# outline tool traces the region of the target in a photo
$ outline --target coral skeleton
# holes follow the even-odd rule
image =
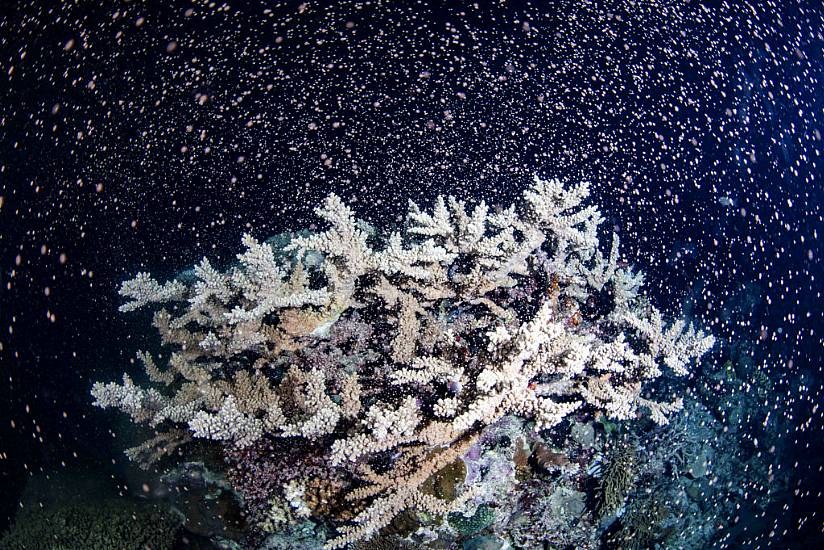
[[[523,417],[537,430],[551,429],[582,406],[624,420],[647,408],[658,425],[682,407],[679,395],[663,403],[650,397],[650,383],[668,369],[677,376],[687,375],[690,364],[712,348],[715,339],[681,320],[666,325],[663,314],[640,295],[644,275],[621,265],[616,234],[606,254],[599,246],[600,211],[587,203],[590,186],[537,178],[518,204],[492,212],[485,203],[470,205],[453,197],[439,197],[430,213],[411,202],[403,230],[384,235],[370,230],[340,198],[331,194],[315,211],[328,227],[320,232],[297,234],[281,250],[246,235],[235,265],[222,272],[204,258],[195,268],[195,281],[157,282],[144,272],[121,285],[124,312],[160,304],[153,323],[171,354],[164,368],[145,352],[140,355],[150,387],[143,388],[125,374],[122,383],[96,383],[92,390],[96,405],[125,411],[136,422],[178,430],[230,449],[246,449],[277,439],[311,450],[334,475],[351,481],[340,486],[345,500],[358,503],[358,513],[337,525],[338,536],[326,542],[330,549],[371,537],[407,508],[443,515],[467,502],[477,489],[468,483],[459,497],[446,501],[421,491],[424,481],[467,451],[482,430],[509,415]],[[287,494],[285,506],[303,517],[310,514],[298,481],[278,487]],[[585,313],[590,296],[606,292],[613,297],[603,312]]]

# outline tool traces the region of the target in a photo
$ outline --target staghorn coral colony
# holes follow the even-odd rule
[[[680,377],[714,345],[714,339],[683,320],[669,322],[642,294],[643,275],[619,261],[618,235],[601,244],[602,218],[596,205],[588,204],[589,186],[536,178],[517,205],[493,211],[483,202],[472,206],[454,197],[438,198],[430,212],[411,202],[403,227],[386,235],[357,219],[353,210],[332,194],[316,210],[326,230],[294,234],[281,246],[245,235],[237,264],[222,272],[205,258],[195,267],[194,276],[161,283],[145,272],[121,284],[122,312],[155,307],[153,322],[165,346],[163,360],[141,351],[147,382],[139,385],[126,373],[121,382],[95,383],[91,391],[97,406],[126,412],[134,422],[150,425],[158,434],[127,454],[145,464],[202,439],[220,446],[230,467],[229,477],[243,498],[247,516],[259,532],[274,533],[311,518],[330,530],[324,547],[331,549],[380,540],[411,514],[416,517],[407,534],[424,522],[446,529],[478,530],[507,517],[493,510],[527,467],[535,433],[554,428],[573,414],[598,414],[606,420],[628,420],[645,410],[658,426],[682,408],[682,397],[652,383],[666,372]],[[570,461],[543,447],[539,459],[546,470],[576,468]],[[546,504],[579,511],[577,491],[565,488]],[[497,467],[490,440],[517,442],[504,466]]]

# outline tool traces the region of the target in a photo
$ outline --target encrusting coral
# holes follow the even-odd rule
[[[659,425],[682,406],[679,398],[663,403],[644,396],[644,385],[660,376],[665,365],[676,375],[686,375],[688,364],[711,348],[715,339],[678,320],[666,327],[662,314],[639,296],[643,275],[620,265],[616,235],[606,257],[598,246],[599,210],[585,203],[590,191],[586,183],[570,186],[536,178],[519,205],[492,212],[484,202],[471,207],[453,197],[438,198],[431,213],[411,202],[404,229],[384,237],[369,230],[337,196],[331,194],[315,212],[329,225],[325,231],[294,236],[282,250],[244,235],[245,250],[227,273],[215,269],[206,258],[195,268],[196,280],[159,283],[143,272],[123,284],[119,293],[130,300],[121,307],[122,312],[163,303],[153,321],[164,343],[174,351],[163,370],[146,353],[140,356],[153,387],[140,387],[125,373],[122,383],[96,383],[91,391],[98,406],[116,408],[153,427],[185,429],[191,436],[215,441],[230,450],[265,445],[273,438],[286,438],[334,471],[356,481],[341,489],[359,511],[326,545],[331,549],[369,538],[409,507],[442,515],[473,497],[472,485],[450,502],[421,491],[424,481],[469,449],[482,429],[511,414],[533,421],[536,431],[551,428],[582,406],[592,407],[615,419],[628,419],[645,407]],[[300,486],[284,483],[277,489],[284,502],[296,501]],[[593,295],[607,293],[609,306],[595,310],[587,305]]]

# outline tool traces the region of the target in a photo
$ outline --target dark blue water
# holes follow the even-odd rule
[[[20,510],[110,499],[177,509],[186,520],[174,547],[216,548],[230,539],[243,548],[262,545],[242,501],[209,508],[206,496],[171,498],[182,485],[159,480],[188,459],[225,474],[235,457],[202,441],[144,475],[122,453],[139,436],[123,414],[92,407],[91,384],[140,371],[132,362],[137,349],[160,350],[149,313],[120,314],[119,283],[145,270],[164,282],[208,256],[221,270],[231,267],[245,231],[262,240],[285,231],[324,228],[311,210],[333,191],[374,227],[400,228],[410,199],[428,208],[439,194],[504,206],[516,201],[535,175],[592,183],[592,198],[606,218],[599,237],[606,247],[611,229],[621,236],[621,258],[645,271],[648,298],[670,318],[684,316],[716,335],[716,344],[686,378],[664,382],[686,400],[685,433],[710,440],[711,472],[703,476],[674,474],[672,484],[657,484],[642,475],[611,526],[591,519],[599,477],[581,478],[587,508],[564,526],[593,525],[592,547],[610,547],[647,488],[684,498],[663,502],[667,517],[640,547],[679,547],[691,540],[713,548],[817,548],[822,544],[822,309],[822,71],[823,15],[818,3],[566,2],[452,4],[435,7],[413,2],[249,3],[235,5],[172,2],[165,6],[119,2],[78,6],[54,2],[4,4],[0,21],[0,479],[0,531],[11,528]],[[622,421],[619,433],[639,438],[638,456],[652,456],[666,434],[641,422]],[[514,527],[499,522],[482,532],[449,540],[450,547],[478,547],[480,536],[506,538]],[[579,417],[608,442],[613,435],[588,410]],[[569,478],[542,472],[529,478],[548,490]],[[543,438],[562,453],[568,422]],[[678,536],[702,523],[718,526],[703,538]]]

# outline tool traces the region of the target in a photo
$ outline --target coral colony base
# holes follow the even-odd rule
[[[430,213],[411,203],[403,230],[382,235],[363,222],[334,194],[315,211],[329,226],[324,232],[293,235],[284,246],[269,245],[245,234],[237,265],[222,273],[205,258],[195,268],[195,276],[160,283],[144,272],[121,284],[122,312],[162,303],[153,322],[170,354],[162,369],[149,353],[139,353],[151,386],[139,386],[125,373],[122,383],[94,383],[95,405],[116,408],[157,430],[156,436],[127,454],[146,465],[198,437],[223,446],[250,516],[260,529],[272,532],[299,518],[313,517],[334,527],[336,534],[325,543],[330,550],[370,538],[408,509],[457,524],[485,514],[491,491],[481,475],[462,475],[453,491],[431,491],[431,478],[477,450],[482,431],[516,418],[537,430],[549,430],[581,407],[613,419],[629,419],[645,408],[659,425],[683,405],[680,396],[651,397],[645,385],[661,376],[664,366],[678,376],[712,347],[715,339],[679,319],[666,326],[661,313],[639,293],[643,275],[619,264],[618,237],[613,234],[608,252],[598,245],[599,209],[585,203],[590,191],[586,183],[569,186],[536,178],[519,205],[493,212],[482,202],[471,207],[453,197],[439,197]],[[551,451],[543,459],[552,464]]]

